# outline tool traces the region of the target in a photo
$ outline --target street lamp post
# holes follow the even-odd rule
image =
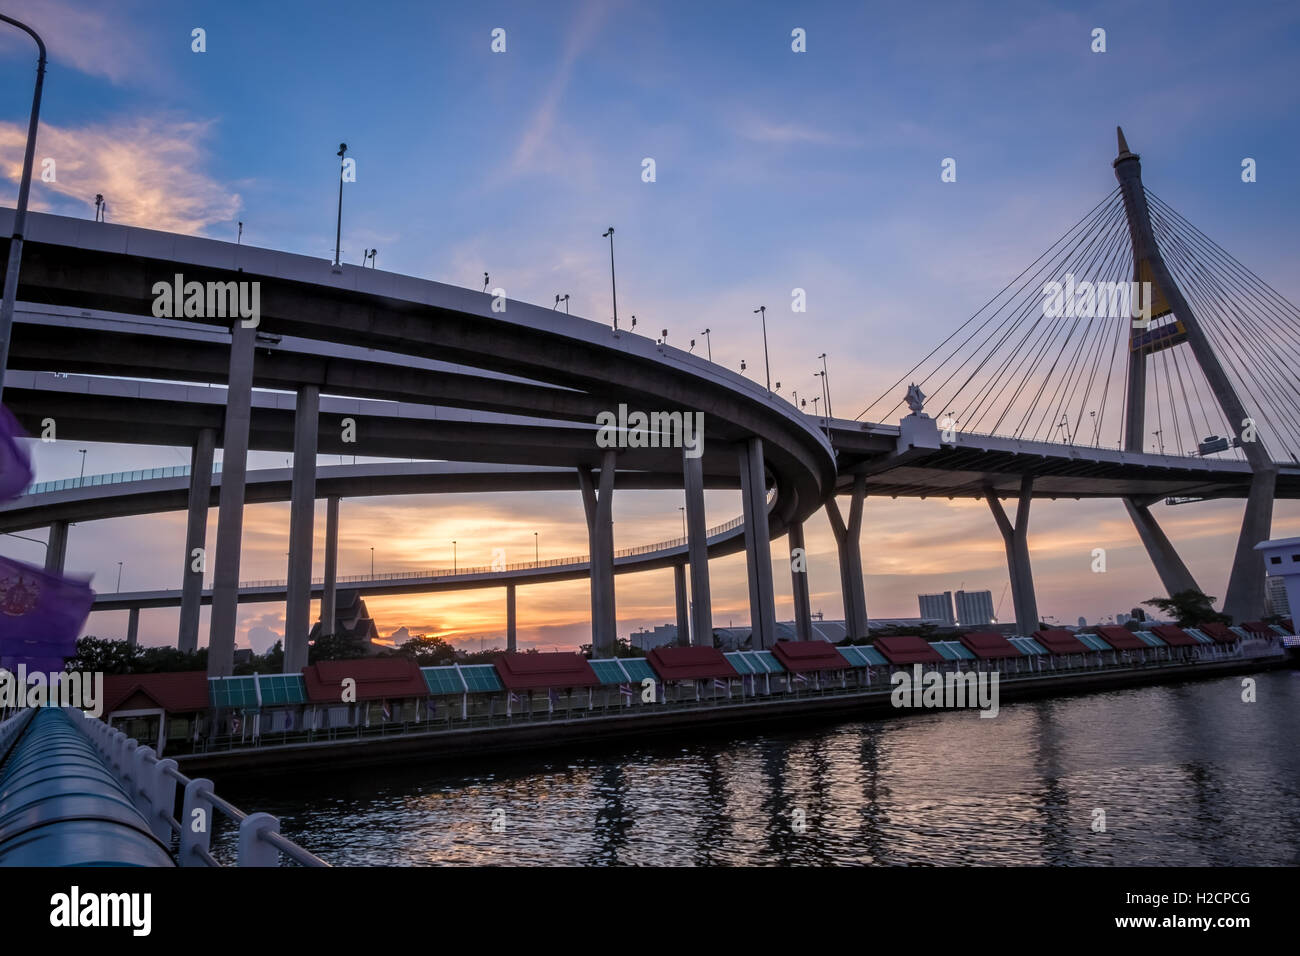
[[[78,450],[82,457],[81,462],[79,480],[84,478],[85,457],[87,453],[87,449],[80,449]]]
[[[710,329],[706,328],[702,333],[706,339],[707,356],[709,361],[712,362],[711,353],[711,348]]]
[[[765,306],[761,306],[753,311],[756,314],[761,314],[764,346],[766,387],[769,392],[771,391],[770,366],[768,355],[768,345],[766,336],[765,313]]]
[[[117,562],[119,570],[117,578],[116,592],[120,594],[120,588],[122,575],[122,571],[124,562],[120,561]]]
[[[338,214],[336,230],[336,251],[334,265],[335,269],[341,270],[341,215],[343,192],[343,176],[347,143],[341,143],[337,154],[340,159]]]
[[[0,395],[2,395],[17,291],[35,147],[46,62],[46,48],[40,36],[28,26],[10,17],[0,14],[0,20],[21,29],[34,39],[39,49],[37,72],[22,170],[13,223],[13,228],[2,298],[0,298]]]
[[[613,330],[618,331],[617,314],[616,288],[614,259],[614,227],[610,226],[602,236],[610,238],[611,274],[612,302],[613,306]]]
[[[534,531],[535,545],[535,565],[539,563],[539,551],[538,532]]]
[[[457,544],[456,540],[452,540],[453,548],[453,574],[457,573]]]
[[[827,413],[827,418],[832,418],[833,414],[831,408],[831,403],[827,365],[827,357],[826,353],[822,353],[819,357],[823,363],[822,375],[825,397]]]
[[[684,540],[687,536],[685,507],[680,505],[678,509],[681,513],[682,518],[683,536]]]
[[[371,579],[374,580],[374,547],[372,546],[370,547],[371,559]]]

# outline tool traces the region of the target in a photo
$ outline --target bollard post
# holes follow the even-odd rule
[[[207,866],[206,859],[195,850],[208,851],[214,822],[213,805],[208,797],[213,791],[212,781],[205,778],[192,779],[185,789],[180,830],[178,861],[182,867]]]
[[[151,770],[151,778],[146,785],[151,807],[150,826],[155,835],[165,843],[169,843],[172,835],[172,827],[170,817],[175,805],[177,780],[168,771],[176,769],[176,761],[169,758],[154,761]]]
[[[263,833],[268,832],[279,833],[279,820],[270,814],[259,812],[248,815],[240,824],[239,831],[237,865],[243,867],[278,867],[279,850],[261,838]]]
[[[132,754],[130,781],[127,794],[153,829],[152,818],[152,807],[150,801],[150,786],[152,782],[153,769],[157,762],[157,757],[151,747],[141,746],[137,745]]]
[[[134,787],[135,753],[139,748],[138,741],[127,737],[121,744],[120,758],[118,770],[120,779],[133,803],[137,803]]]

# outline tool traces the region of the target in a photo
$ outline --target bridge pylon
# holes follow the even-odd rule
[[[1160,351],[1184,344],[1190,349],[1251,468],[1253,477],[1223,608],[1237,623],[1264,615],[1264,559],[1254,546],[1269,537],[1277,466],[1262,440],[1258,439],[1251,419],[1199,321],[1164,261],[1152,227],[1146,192],[1142,183],[1140,157],[1129,149],[1122,130],[1117,127],[1118,154],[1112,165],[1120,186],[1132,248],[1134,282],[1150,284],[1150,315],[1134,322],[1129,331],[1129,371],[1123,444],[1127,451],[1142,452],[1145,421],[1148,361]],[[1128,509],[1167,589],[1173,583],[1191,582],[1191,578],[1149,513],[1138,502],[1128,501]],[[1158,326],[1150,324],[1168,316],[1171,320]],[[1177,568],[1168,560],[1172,553]]]

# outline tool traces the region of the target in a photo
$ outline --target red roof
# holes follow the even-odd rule
[[[1211,638],[1217,643],[1224,644],[1229,644],[1236,643],[1240,638],[1227,625],[1220,623],[1210,623],[1206,624],[1198,625],[1198,629]]]
[[[924,639],[918,636],[891,636],[875,638],[874,647],[893,664],[907,664],[933,662],[941,662],[945,659]]]
[[[700,646],[689,647],[673,646],[664,646],[651,649],[647,659],[652,669],[665,681],[717,678],[731,678],[739,675],[719,649]]]
[[[1163,640],[1170,646],[1195,646],[1200,643],[1176,625],[1154,625],[1151,630],[1155,635]]]
[[[587,660],[578,654],[569,652],[553,652],[532,654],[518,653],[505,654],[497,658],[494,663],[503,685],[510,691],[592,686],[601,683]]]
[[[355,680],[355,701],[428,696],[429,691],[419,667],[413,659],[404,657],[389,657],[349,660],[322,661],[304,668],[303,674],[307,700],[313,703],[339,703],[344,700],[344,679]]]
[[[204,671],[187,671],[144,674],[104,675],[103,712],[105,718],[116,710],[139,709],[158,707],[169,713],[185,713],[207,710],[210,706],[207,676]]]
[[[1242,626],[1245,630],[1253,634],[1260,634],[1273,637],[1275,633],[1269,625],[1260,621],[1253,622],[1245,622]]]
[[[1148,645],[1126,628],[1118,625],[1103,625],[1096,628],[1096,633],[1116,650],[1145,649]]]
[[[1036,631],[1031,636],[1051,654],[1064,655],[1088,652],[1088,648],[1072,633],[1063,629],[1049,629]]]
[[[802,642],[778,641],[772,648],[772,653],[787,670],[793,672],[814,672],[845,669],[849,665],[832,644],[821,640]]]
[[[995,659],[1022,656],[1022,652],[1009,642],[1005,636],[997,632],[976,632],[962,635],[958,638],[963,645],[980,659]]]

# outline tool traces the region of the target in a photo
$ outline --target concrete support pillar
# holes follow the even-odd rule
[[[140,608],[137,606],[129,609],[128,625],[127,632],[127,642],[129,647],[133,648],[137,646],[138,640],[139,619],[140,615]]]
[[[299,388],[295,408],[295,423],[285,627],[285,650],[284,669],[286,673],[298,673],[308,664],[308,640],[310,629],[311,586],[314,540],[315,481],[318,442],[319,386],[304,385]]]
[[[61,574],[65,568],[69,522],[60,520],[51,523],[48,532],[45,570],[50,573]]]
[[[826,508],[837,545],[846,626],[849,636],[854,639],[867,637],[869,629],[860,543],[862,518],[866,489],[866,476],[856,476],[851,494],[849,520],[845,522],[835,496],[827,500]]]
[[[771,648],[775,643],[775,612],[763,447],[762,440],[754,436],[737,445],[741,485],[750,603],[751,629],[751,648],[756,650]]]
[[[514,653],[517,649],[516,587],[513,583],[506,586],[506,630],[507,652]]]
[[[713,647],[710,583],[707,544],[707,522],[705,509],[702,455],[689,456],[683,449],[683,481],[686,513],[691,602],[690,611],[690,632],[694,645]]]
[[[206,546],[206,531],[212,483],[216,429],[202,428],[199,432],[191,453],[190,480],[185,551],[183,559],[182,598],[178,630],[178,649],[185,654],[197,651],[203,580],[207,565]]]
[[[210,676],[228,676],[232,674],[234,645],[238,616],[238,592],[249,431],[251,420],[251,398],[256,330],[237,320],[233,325],[225,421],[222,436],[223,458],[209,643],[208,672]]]
[[[589,539],[593,656],[600,658],[612,656],[615,643],[617,624],[613,567],[612,495],[614,481],[616,454],[614,449],[608,449],[603,454],[596,486],[591,473],[584,468],[579,468],[579,480],[588,525]]]
[[[812,641],[810,594],[807,569],[807,557],[802,522],[795,521],[790,525],[788,535],[791,560],[792,590],[794,605],[797,641]]]
[[[1191,589],[1199,589],[1193,577],[1150,511],[1149,506],[1140,504],[1129,497],[1123,501],[1130,516],[1168,595]]]
[[[1004,539],[1017,626],[1017,633],[1021,636],[1029,636],[1038,629],[1039,619],[1034,590],[1027,536],[1033,480],[1032,475],[1026,475],[1022,478],[1015,524],[1011,524],[995,492],[989,488],[985,496]]]
[[[321,605],[321,635],[330,637],[335,631],[336,607],[337,553],[338,547],[339,496],[330,496],[327,500],[327,511],[324,568],[324,578]]]
[[[682,564],[677,564],[673,566],[674,576],[677,629],[677,645],[687,647],[690,643],[689,605],[686,581],[686,566]]]
[[[1253,475],[1227,591],[1222,610],[1237,624],[1262,619],[1266,610],[1265,587],[1265,567],[1263,553],[1255,550],[1255,545],[1270,538],[1271,521],[1277,472],[1275,468],[1256,468]]]

